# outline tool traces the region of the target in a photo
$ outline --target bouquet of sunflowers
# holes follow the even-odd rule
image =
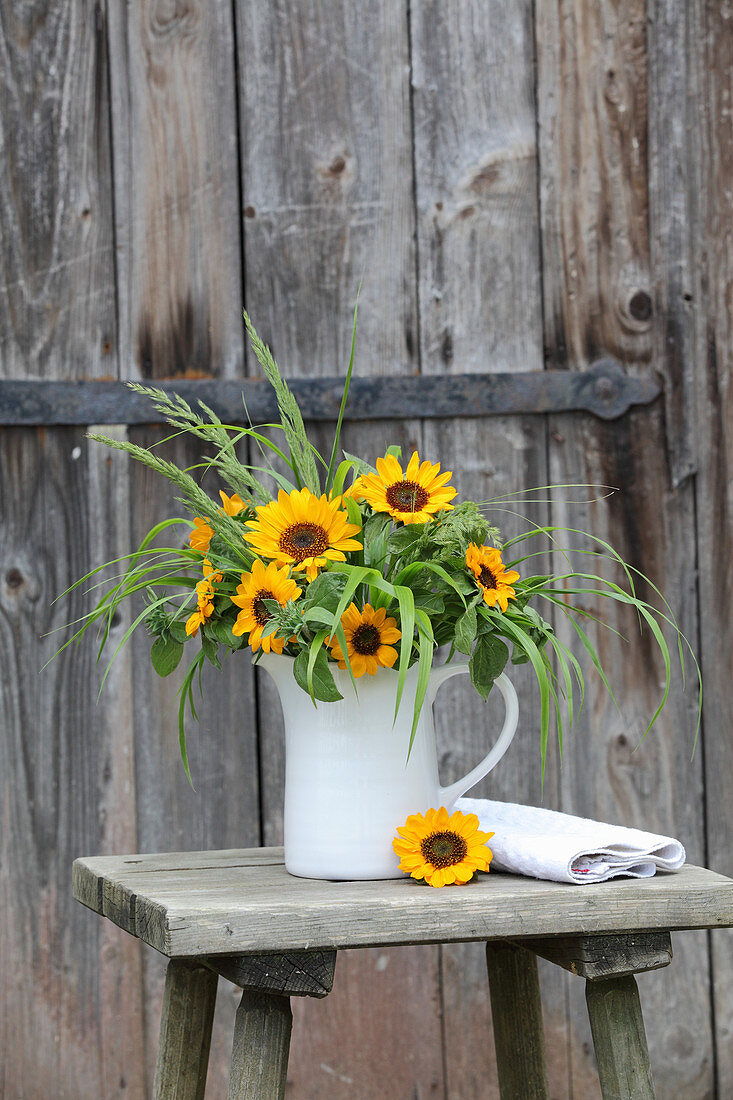
[[[624,585],[569,566],[556,574],[532,575],[529,564],[540,553],[560,553],[566,567],[569,553],[556,545],[557,527],[535,526],[505,543],[487,517],[492,504],[461,499],[450,472],[414,453],[404,461],[397,446],[371,464],[338,448],[353,366],[355,332],[331,454],[322,457],[309,442],[298,405],[272,356],[244,314],[255,354],[276,395],[281,422],[275,425],[226,425],[204,403],[196,411],[176,394],[130,382],[131,388],[149,398],[171,427],[199,438],[210,450],[202,468],[225,485],[209,494],[192,475],[149,449],[99,435],[89,437],[126,452],[173,482],[188,517],[157,523],[137,550],[122,560],[124,567],[66,644],[98,624],[103,652],[114,613],[122,602],[142,592],[148,600],[125,633],[120,646],[143,623],[152,636],[151,663],[162,677],[174,672],[187,649],[193,652],[180,691],[179,728],[182,757],[188,775],[184,730],[186,705],[196,718],[193,682],[206,660],[218,668],[223,658],[247,646],[256,660],[263,651],[293,656],[293,673],[306,698],[330,702],[341,698],[332,674],[333,664],[348,671],[357,691],[359,678],[396,666],[398,708],[409,666],[418,663],[413,736],[436,651],[442,647],[468,656],[472,686],[485,700],[508,661],[532,664],[540,687],[540,735],[543,769],[552,712],[561,743],[584,691],[581,664],[540,612],[562,611],[607,688],[612,692],[597,653],[582,624],[587,613],[574,599],[588,594],[631,605],[653,634],[667,671],[663,695],[648,728],[654,723],[669,693],[671,660],[663,625],[674,631],[684,672],[683,637],[666,602],[661,611],[638,596],[632,569],[608,544],[587,534],[586,555],[612,561]],[[164,532],[183,524],[187,537],[171,546],[159,545]],[[237,452],[247,446],[261,457],[252,463]],[[114,563],[106,563],[76,582],[75,588]],[[550,543],[535,551],[538,538]]]

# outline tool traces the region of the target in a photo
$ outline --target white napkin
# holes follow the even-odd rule
[[[493,853],[492,868],[541,879],[580,884],[599,882],[618,876],[651,877],[658,871],[677,872],[686,860],[684,846],[676,839],[621,826],[603,823],[541,808],[481,799],[461,798],[455,803],[455,810],[478,815],[481,830],[495,833],[488,844]]]

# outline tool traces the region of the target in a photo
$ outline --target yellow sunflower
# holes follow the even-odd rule
[[[306,488],[289,493],[280,490],[277,500],[256,509],[258,519],[247,522],[251,530],[243,536],[260,556],[274,559],[278,565],[291,565],[294,570],[305,570],[308,580],[313,580],[319,571],[329,561],[346,561],[344,551],[359,550],[363,545],[352,537],[362,529],[358,526],[349,522],[347,513],[341,507],[341,496],[329,501],[324,494],[319,499]]]
[[[400,869],[419,880],[423,879],[434,888],[454,884],[465,885],[477,870],[488,871],[493,854],[485,843],[495,834],[482,832],[478,829],[479,821],[475,814],[463,814],[457,810],[450,816],[445,806],[438,809],[430,809],[424,814],[410,815],[404,826],[397,829],[399,836],[393,839],[393,849],[400,858]]]
[[[501,552],[497,549],[471,543],[466,553],[466,565],[473,572],[487,606],[493,607],[498,603],[503,613],[507,611],[508,599],[517,599],[512,583],[520,579],[520,574],[513,570],[507,572],[501,558]]]
[[[233,494],[230,498],[225,492],[221,490],[219,492],[223,506],[223,512],[227,515],[232,517],[238,515],[246,506],[237,493]]]
[[[426,523],[438,512],[455,507],[450,502],[457,492],[446,484],[453,475],[450,471],[440,472],[440,463],[420,462],[418,452],[413,452],[404,474],[400,464],[394,456],[388,455],[376,461],[377,473],[363,475],[352,485],[352,495],[367,501],[375,511],[388,512],[393,519],[405,523]]]
[[[265,626],[272,616],[264,604],[264,600],[276,600],[282,607],[290,600],[297,600],[303,590],[289,576],[289,568],[278,568],[274,561],[265,566],[261,560],[254,560],[250,574],[242,573],[236,596],[231,597],[233,603],[242,609],[238,614],[232,631],[237,637],[249,632],[249,643],[253,651],[261,648],[265,653],[274,652],[281,655],[286,641],[271,634],[263,638],[262,633]]]
[[[199,517],[195,517],[193,521],[195,525],[189,536],[189,542],[192,548],[197,551],[204,554],[208,551],[211,540],[214,534],[213,530],[209,525],[207,519]]]
[[[208,559],[204,559],[203,566],[204,578],[196,584],[197,608],[188,619],[185,626],[186,634],[190,636],[195,636],[200,626],[204,624],[213,612],[214,585],[222,580],[222,573],[215,570],[211,563]]]
[[[387,617],[384,607],[374,610],[368,602],[361,613],[353,602],[340,619],[344,629],[348,655],[354,676],[359,677],[365,674],[374,675],[379,667],[392,667],[398,658],[398,652],[390,643],[398,641],[401,637],[401,632],[397,627],[395,618]],[[340,669],[345,670],[346,664],[341,646],[334,636],[327,640]]]

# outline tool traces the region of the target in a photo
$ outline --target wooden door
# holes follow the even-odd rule
[[[678,684],[657,730],[635,747],[659,689],[659,663],[632,622],[610,618],[629,639],[603,642],[621,707],[618,713],[594,681],[563,761],[551,752],[543,804],[680,835],[691,859],[732,875],[731,606],[733,215],[731,210],[733,21],[726,5],[708,0],[489,0],[254,0],[16,2],[0,14],[0,1094],[11,1097],[146,1097],[150,1090],[162,990],[162,960],[71,902],[70,862],[80,854],[239,846],[280,841],[283,752],[278,704],[241,655],[206,680],[201,726],[189,731],[195,794],[176,759],[175,682],[154,677],[141,636],[117,661],[100,699],[91,644],[42,668],[57,646],[57,630],[92,597],[52,602],[79,574],[132,548],[153,521],[176,510],[167,484],[85,440],[92,406],[82,385],[74,424],[27,423],[5,382],[30,381],[47,400],[52,382],[176,378],[232,381],[258,375],[241,333],[245,305],[288,376],[306,379],[344,373],[356,290],[362,278],[356,370],[373,380],[400,376],[411,394],[400,420],[355,419],[346,424],[345,447],[373,458],[394,441],[444,463],[463,494],[483,500],[554,482],[613,485],[618,493],[541,492],[523,509],[532,517],[595,530],[663,589],[700,657],[706,682],[705,728],[691,761],[696,699]],[[498,1098],[482,950],[467,945],[343,953],[329,998],[296,1004],[289,1097]],[[640,981],[659,1096],[691,1100],[733,1091],[732,935],[678,935],[673,966]],[[542,969],[552,1096],[599,1096],[580,981]],[[445,778],[462,773],[480,756],[488,715],[466,685],[454,683],[439,695],[438,721]],[[603,358],[664,394],[611,420],[567,408],[576,376]],[[506,799],[540,801],[539,757],[531,676],[516,676],[524,722],[512,752],[482,791]],[[498,414],[453,418],[422,397],[420,380],[511,374],[515,397]],[[235,990],[221,982],[207,1096],[225,1097]],[[531,410],[529,374],[557,371],[560,397]],[[104,429],[147,442],[164,438],[164,428],[120,423]],[[196,450],[175,440],[168,453],[192,463]],[[497,517],[508,532],[521,522],[508,511]]]

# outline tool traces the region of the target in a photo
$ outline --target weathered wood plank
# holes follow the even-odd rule
[[[234,27],[232,5],[221,0],[166,6],[147,0],[131,5],[117,2],[110,5],[110,57],[120,358],[144,379],[205,374],[230,379],[243,375],[242,284],[237,142]],[[132,644],[135,678],[135,756],[139,798],[138,835],[141,850],[215,847],[258,842],[256,731],[251,672],[246,661],[228,661],[222,676],[207,668],[201,705],[202,723],[188,726],[189,746],[197,794],[188,787],[177,749],[177,675],[161,682],[149,666],[149,641],[142,633]],[[131,463],[131,533],[135,545],[152,524],[177,511],[173,487]],[[209,1093],[213,1100],[226,1096],[230,1052],[226,1036],[233,1024],[234,1002],[227,996],[218,1004],[209,1075]],[[153,1025],[162,993],[164,971],[159,958],[145,956],[147,1074],[151,1080],[157,1039]],[[200,448],[178,443],[166,455],[185,466],[199,461]],[[136,443],[159,442],[165,432],[135,432]]]
[[[520,946],[502,941],[485,945],[491,1000],[493,1030],[501,1100],[548,1100],[550,1095],[547,1071],[537,961],[533,954]]]
[[[238,4],[243,219],[247,308],[262,336],[269,341],[285,375],[294,379],[328,376],[347,367],[356,294],[362,276],[355,373],[373,377],[415,374],[418,366],[407,3],[378,0],[366,5],[348,5],[335,0],[307,0],[296,7],[279,0],[273,4]],[[346,1080],[357,1081],[360,1098],[377,1100],[385,1094],[385,1065],[390,1065],[390,1090],[397,1096],[443,1088],[437,951],[417,953],[409,950],[340,956],[339,979],[332,994],[319,1004],[297,1000],[289,1088],[295,1100],[341,1098]],[[281,840],[284,764],[279,703],[266,675],[260,674],[258,687],[264,843]],[[342,446],[373,461],[391,443],[401,443],[409,454],[421,441],[416,423],[349,424]],[[315,445],[329,453],[332,427],[309,425]],[[364,1044],[352,1042],[354,1033],[369,1037]],[[248,374],[260,373],[249,355]]]
[[[603,349],[633,373],[651,369],[652,353],[659,354],[666,322],[652,294],[660,281],[672,288],[678,276],[662,268],[653,271],[649,237],[648,124],[645,4],[641,0],[583,5],[561,2],[536,5],[545,336],[549,366],[583,368]],[[605,632],[593,632],[622,709],[617,713],[590,668],[586,707],[568,746],[563,773],[563,809],[604,820],[618,820],[682,838],[692,859],[704,860],[702,759],[690,763],[695,724],[695,690],[683,696],[676,681],[672,701],[645,742],[637,748],[647,719],[657,707],[662,669],[646,634],[641,635],[631,617],[604,607],[603,619],[630,639],[627,643]],[[631,564],[645,573],[663,590],[689,639],[697,637],[697,612],[693,569],[695,513],[691,484],[672,485],[666,459],[664,425],[659,408],[651,407],[609,427],[565,417],[550,418],[550,481],[613,485],[621,491],[608,500],[571,508],[559,502],[553,509],[553,522],[587,530],[612,542]],[[713,1087],[707,955],[704,938],[686,937],[674,966],[645,981],[650,1046],[665,1096],[703,1095]],[[580,1087],[594,1077],[585,1014],[577,985],[570,984],[572,1080]],[[666,1026],[671,1012],[684,1023],[672,1047]],[[586,597],[580,605],[595,614],[602,610],[596,598]],[[667,262],[656,251],[654,264]]]
[[[543,373],[536,155],[536,119],[531,4],[517,0],[499,6],[420,1],[411,3],[412,66],[418,247],[421,368],[423,376],[525,370]],[[424,427],[426,456],[452,470],[461,497],[483,501],[547,483],[545,422],[539,419],[497,417],[490,423],[470,420],[431,422]],[[453,1100],[499,1095],[493,1046],[484,1039],[491,1026],[488,990],[479,945],[467,944],[442,948],[442,995],[445,1024],[447,1088]],[[465,773],[484,753],[502,708],[492,700],[484,705],[468,682],[453,681],[440,692],[435,706],[441,767],[446,781]],[[537,708],[533,675],[513,667],[509,673],[520,695],[520,731],[508,755],[474,793],[532,803],[540,799],[539,751],[533,722],[526,720]],[[564,975],[547,966],[545,997],[553,1087],[560,1094],[566,1083]],[[509,536],[522,526],[512,514],[513,499],[506,510],[493,511],[490,518]],[[551,764],[544,793],[548,804],[556,805],[557,773]],[[534,522],[547,520],[543,504],[522,508]]]
[[[336,959],[336,951],[310,951],[298,953],[208,957],[205,961],[208,966],[224,978],[242,988],[283,996],[297,996],[324,997],[332,990]]]
[[[88,609],[91,600],[80,591],[52,607],[52,601],[97,560],[113,557],[125,548],[124,481],[118,461],[99,463],[77,430],[46,433],[3,432],[0,438],[0,561],[0,650],[3,662],[0,689],[0,814],[3,820],[0,863],[0,968],[2,972],[0,1020],[0,1093],[9,1096],[55,1095],[60,1087],[78,1095],[121,1096],[142,1089],[140,970],[139,946],[111,926],[105,928],[74,904],[69,892],[68,871],[81,846],[97,853],[136,845],[131,747],[125,720],[130,708],[130,664],[124,657],[113,671],[106,696],[97,707],[93,647],[66,651],[41,674],[63,637],[53,632]],[[114,626],[113,637],[119,642],[121,628]]]
[[[406,3],[377,0],[367,5],[344,4],[335,0],[303,0],[295,12],[285,0],[237,5],[242,137],[242,180],[247,308],[263,338],[267,339],[282,366],[295,376],[322,375],[348,364],[354,303],[363,277],[359,311],[359,343],[369,351],[370,374],[407,373],[416,353],[417,330],[414,279],[413,209]]]
[[[201,963],[172,959],[167,966],[153,1094],[154,1100],[203,1100],[205,1088],[218,981],[217,975]]]
[[[134,4],[112,3],[109,10],[117,271],[121,361],[135,364],[142,377],[162,377],[217,370],[226,378],[242,374],[240,237],[238,232],[237,139],[232,12],[229,3],[193,1],[183,6],[163,7],[151,0]]]
[[[604,1100],[654,1100],[655,1094],[642,1013],[636,981],[632,975],[586,982],[585,992],[599,1074],[601,1089]]]
[[[699,141],[699,153],[692,149],[687,177],[698,206],[693,232],[696,283],[690,292],[697,304],[694,385],[697,400],[695,438],[697,451],[698,551],[700,610],[700,641],[705,681],[705,761],[708,858],[711,866],[721,870],[733,870],[729,790],[733,776],[733,752],[723,732],[733,719],[730,683],[733,664],[733,637],[728,610],[733,599],[733,561],[729,549],[733,542],[733,394],[730,371],[733,348],[733,236],[731,210],[731,174],[733,170],[733,70],[730,60],[733,50],[733,23],[728,6],[705,1],[686,8],[691,27],[689,64],[696,77],[692,89],[695,135]],[[713,935],[713,986],[718,1064],[718,1086],[721,1097],[733,1091],[733,992],[729,978],[733,964],[733,936]],[[698,193],[694,182],[701,177],[702,185]]]
[[[624,936],[562,937],[523,941],[523,946],[577,976],[592,980],[658,969],[670,964],[672,957],[671,937],[668,932],[640,933]]]
[[[105,6],[81,0],[41,10],[30,0],[21,0],[3,17],[0,29],[0,156],[4,167],[0,177],[0,238],[4,244],[0,281],[0,376],[49,378],[115,376],[116,333],[109,119],[109,96]]]
[[[230,1100],[283,1100],[285,1092],[292,1020],[289,998],[244,990],[236,1015],[228,1096]]]
[[[623,879],[577,887],[497,873],[482,877],[468,890],[430,890],[408,878],[378,881],[331,882],[294,878],[280,865],[243,864],[239,869],[231,867],[144,872],[127,869],[120,859],[99,857],[76,860],[74,882],[76,897],[119,922],[133,920],[136,933],[159,950],[176,957],[327,949],[363,946],[557,935],[591,934],[733,926],[733,880],[688,864],[680,872],[645,880]],[[112,886],[117,900],[128,898],[128,912],[108,911],[106,900]],[[145,921],[150,910],[157,914],[152,922]]]

